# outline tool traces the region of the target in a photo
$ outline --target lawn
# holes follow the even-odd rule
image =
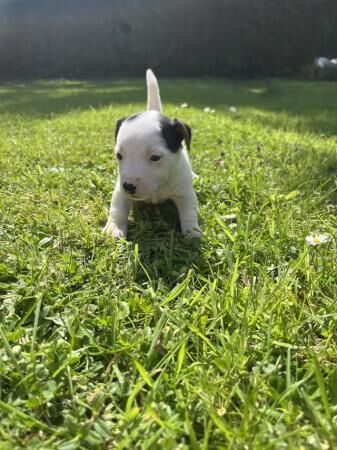
[[[187,121],[193,132],[191,155],[199,204],[200,223],[204,233],[200,245],[182,237],[174,205],[137,207],[130,218],[129,239],[116,241],[101,234],[107,215],[117,166],[113,154],[114,123],[119,118],[143,109],[146,99],[145,80],[79,81],[46,81],[0,85],[0,325],[0,449],[94,449],[311,449],[337,448],[337,205],[336,182],[337,160],[337,84],[291,80],[238,81],[198,79],[159,80],[166,114]],[[306,236],[326,233],[328,241],[316,246],[307,245]],[[204,111],[205,106],[214,109],[214,113]]]

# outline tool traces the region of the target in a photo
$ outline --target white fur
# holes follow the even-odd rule
[[[147,105],[147,109],[150,110],[155,110],[161,112],[162,112],[162,108],[161,103],[159,88],[157,80],[154,74],[151,69],[147,69],[146,73],[147,89],[148,94],[147,97],[148,98]]]
[[[127,235],[128,214],[133,201],[143,201],[156,203],[170,199],[174,201],[178,209],[182,232],[192,237],[200,236],[201,232],[198,224],[197,205],[197,200],[192,183],[193,174],[191,169],[187,151],[184,145],[178,152],[173,153],[166,148],[166,144],[160,133],[161,103],[157,81],[152,71],[148,69],[147,74],[148,100],[148,111],[123,122],[118,132],[115,150],[116,155],[121,156],[122,160],[117,159],[119,166],[119,176],[113,193],[108,221],[103,231],[117,239]],[[132,195],[126,192],[123,187],[124,182],[136,186],[136,192]],[[160,156],[160,161],[150,161],[152,155]]]

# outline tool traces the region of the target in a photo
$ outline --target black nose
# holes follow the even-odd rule
[[[125,182],[124,184],[123,182],[123,187],[125,191],[131,194],[134,194],[136,191],[136,186],[134,186],[134,185],[130,183],[130,184]]]

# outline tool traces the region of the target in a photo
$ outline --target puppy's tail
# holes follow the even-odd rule
[[[146,73],[147,91],[147,109],[150,110],[155,110],[161,112],[162,112],[162,108],[158,83],[156,78],[154,74],[151,69],[147,69]]]

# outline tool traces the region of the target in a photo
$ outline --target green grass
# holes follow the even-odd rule
[[[166,114],[189,122],[193,131],[191,161],[198,178],[195,182],[204,237],[199,247],[181,237],[174,205],[138,207],[131,216],[129,239],[116,242],[101,235],[117,170],[113,155],[113,127],[118,118],[144,109],[146,93],[144,79],[104,82],[42,82],[0,85],[0,210],[0,449],[209,449],[325,449],[337,447],[337,286],[336,253],[337,88],[335,83],[288,81],[160,80]],[[318,247],[307,247],[304,237],[313,233],[329,233],[330,241]],[[202,111],[207,105],[217,111],[213,114]],[[229,106],[237,107],[237,113],[229,113]],[[186,101],[190,107],[179,108]]]

